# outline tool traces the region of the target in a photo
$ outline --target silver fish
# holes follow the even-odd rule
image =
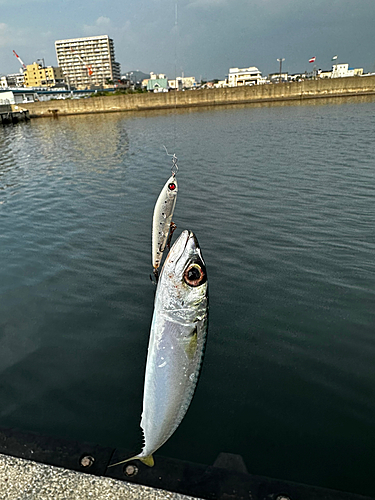
[[[167,241],[171,226],[173,214],[177,198],[178,188],[177,180],[173,174],[165,184],[160,193],[155,205],[153,217],[152,232],[152,263],[154,270],[154,274],[157,278],[159,268]]]
[[[206,270],[197,239],[193,233],[185,230],[173,245],[164,263],[156,291],[154,311],[151,328],[146,366],[141,424],[144,436],[144,447],[138,455],[127,460],[138,459],[151,467],[154,463],[152,454],[164,444],[179,426],[190,404],[195,390],[202,361],[207,332],[208,316],[208,287]]]

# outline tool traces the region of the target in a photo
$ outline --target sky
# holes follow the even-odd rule
[[[337,63],[348,63],[350,67],[363,68],[365,72],[375,72],[375,0],[120,0],[0,0],[0,75],[19,72],[20,66],[12,51],[16,51],[27,65],[43,58],[46,65],[57,66],[54,40],[106,34],[114,40],[116,60],[120,63],[122,74],[135,70],[166,74],[169,79],[178,76],[195,76],[197,80],[223,79],[228,73],[229,68],[255,66],[265,75],[279,71],[278,58],[285,58],[281,70],[292,74],[313,70],[308,60],[314,56],[317,69],[331,69],[333,56],[338,55]]]

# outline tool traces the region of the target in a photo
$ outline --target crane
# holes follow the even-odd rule
[[[93,73],[92,66],[87,64],[73,48],[71,46],[71,52],[74,53],[85,67],[87,69],[88,75],[89,76],[91,76]]]
[[[15,51],[14,49],[13,52],[15,56],[18,60],[22,66],[25,71],[27,69],[25,64],[19,56]]]

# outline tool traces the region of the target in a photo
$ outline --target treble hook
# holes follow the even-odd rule
[[[171,154],[169,154],[167,149],[165,145],[162,146],[165,148],[166,152],[167,155],[172,157],[172,165],[171,172],[173,176],[175,176],[178,170],[178,164],[177,166],[178,159],[175,153]]]

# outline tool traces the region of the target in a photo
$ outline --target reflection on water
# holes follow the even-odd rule
[[[372,492],[375,428],[374,420],[375,296],[374,170],[375,142],[373,125],[374,100],[360,97],[321,106],[322,101],[308,101],[308,105],[236,106],[169,112],[122,113],[35,120],[0,130],[0,263],[0,426],[14,427],[139,451],[144,366],[155,291],[149,281],[152,211],[161,187],[169,176],[171,165],[162,145],[179,156],[179,197],[175,213],[178,235],[184,228],[196,232],[207,264],[210,287],[210,320],[208,344],[202,375],[191,408],[177,432],[162,449],[160,454],[210,464],[222,450],[241,454],[252,473],[364,493]]]
[[[52,128],[50,120],[42,120],[37,126],[36,134],[40,137],[41,148],[37,151],[48,162],[53,162],[57,154],[71,158],[79,158],[79,163],[87,167],[107,169],[110,163],[116,164],[128,150],[128,139],[126,130],[123,126],[123,120],[110,117],[105,113],[91,116],[89,122],[86,116],[66,117],[54,122]]]
[[[123,118],[110,117],[104,114],[91,116],[89,120],[84,116],[73,117],[67,117],[52,122],[48,119],[34,120],[28,123],[10,128],[4,128],[0,137],[2,154],[0,168],[0,189],[17,185],[17,180],[28,182],[35,177],[31,167],[35,162],[43,165],[45,175],[49,175],[59,169],[60,175],[75,178],[78,169],[96,170],[103,175],[107,170],[117,166],[128,151],[128,138]],[[36,174],[40,174],[39,170]]]

